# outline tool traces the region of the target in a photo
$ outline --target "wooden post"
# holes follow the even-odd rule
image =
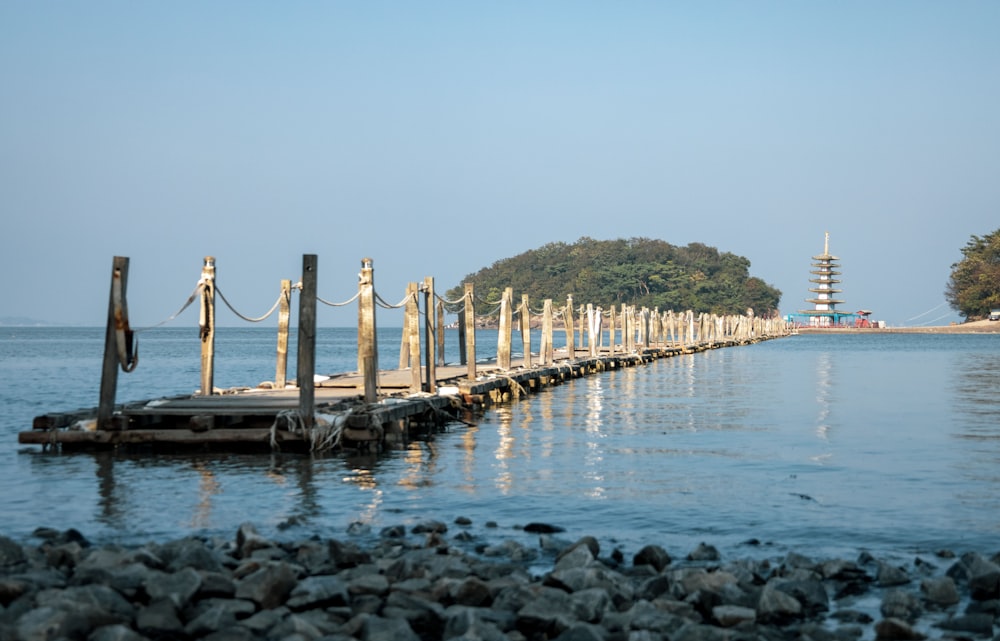
[[[401,363],[401,368],[410,368],[411,376],[410,391],[414,393],[422,391],[423,387],[421,373],[421,365],[419,319],[419,301],[418,297],[419,287],[418,283],[412,282],[407,285],[407,296],[405,312],[404,340],[406,344],[408,359],[406,363]]]
[[[511,364],[512,312],[511,308],[512,300],[512,288],[509,287],[504,289],[501,300],[499,316],[499,327],[497,361],[498,367],[503,370],[510,370]]]
[[[436,333],[434,313],[434,281],[432,277],[425,277],[423,289],[425,302],[424,306],[425,312],[425,357],[426,375],[425,391],[432,393],[436,392],[436,357],[435,353]]]
[[[315,357],[318,262],[316,254],[304,254],[303,258],[298,325],[297,366],[296,380],[299,392],[299,418],[306,429],[312,429],[315,416],[315,380]]]
[[[578,309],[579,327],[577,349],[583,350],[585,346],[585,329],[584,312],[585,308],[583,304],[581,304]]]
[[[114,429],[112,422],[116,393],[118,370],[120,362],[117,346],[117,330],[126,328],[121,323],[127,323],[127,318],[125,298],[129,263],[129,257],[115,257],[113,260],[104,353],[96,430],[105,430]],[[116,311],[116,292],[120,295],[121,307]]]
[[[201,394],[205,396],[213,395],[214,388],[214,356],[215,334],[215,257],[207,256],[204,260],[201,280],[202,284],[200,327],[201,349]]]
[[[531,345],[530,334],[530,321],[529,298],[528,294],[523,294],[522,297],[520,321],[523,355],[522,366],[526,368],[532,367]]]
[[[592,357],[596,356],[596,341],[595,330],[596,332],[593,303],[588,303],[586,307],[587,321],[587,339],[588,355]]]
[[[283,279],[281,283],[281,289],[279,297],[278,324],[277,349],[275,380],[275,389],[285,389],[287,378],[287,357],[291,291],[291,279]]]
[[[564,316],[564,322],[566,338],[566,344],[567,356],[570,360],[575,358],[575,332],[573,314],[573,304],[572,295],[568,295]]]
[[[444,305],[443,301],[438,300],[436,304],[436,317],[437,339],[437,364],[442,367],[446,365],[445,356],[445,320]]]
[[[543,312],[542,331],[540,353],[543,366],[550,366],[553,362],[553,330],[552,303],[552,299],[544,299]]]
[[[359,372],[362,376],[364,383],[364,403],[376,403],[378,399],[378,362],[374,288],[373,277],[373,259],[365,257],[361,262],[362,267],[359,276],[359,314],[358,337],[358,358]]]
[[[474,292],[474,283],[464,283],[464,289],[465,299],[464,303],[465,315],[465,342],[467,373],[468,378],[471,382],[477,378],[476,358],[476,336]]]
[[[615,325],[615,306],[611,304],[609,315],[609,354],[613,355],[616,351],[616,343],[615,334],[616,330]]]

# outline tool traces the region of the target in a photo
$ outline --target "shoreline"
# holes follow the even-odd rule
[[[559,539],[560,527],[531,522],[522,529],[537,537],[537,548],[511,540],[482,545],[471,521],[460,516],[450,525],[434,520],[382,528],[376,539],[360,544],[350,531],[342,538],[305,537],[283,542],[262,537],[251,523],[240,526],[233,539],[193,537],[134,546],[93,545],[76,530],[35,529],[32,545],[0,535],[0,637],[20,641],[55,638],[127,641],[158,639],[253,641],[271,639],[364,640],[479,639],[490,641],[673,639],[704,641],[738,638],[853,640],[860,639],[922,639],[928,636],[992,637],[1000,608],[1000,558],[971,551],[960,557],[946,549],[903,565],[859,551],[856,559],[809,558],[808,551],[790,552],[772,560],[724,559],[712,545],[704,543],[678,557],[652,542],[626,558],[619,549],[604,550],[596,539],[587,535],[574,542]]]
[[[875,334],[900,333],[935,334],[1000,334],[1000,322],[996,321],[982,320],[944,326],[867,328],[843,327],[822,328],[816,327],[800,327],[795,329],[792,333],[807,334]]]

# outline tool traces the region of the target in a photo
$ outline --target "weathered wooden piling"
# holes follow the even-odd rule
[[[298,412],[299,417],[306,429],[311,429],[314,421],[315,392],[314,388],[315,370],[316,309],[317,301],[318,257],[313,254],[303,255],[298,326],[297,363]]]
[[[204,260],[201,281],[200,335],[201,339],[201,394],[207,396],[212,395],[214,390],[214,371],[215,321],[216,317],[215,308],[216,291],[215,284],[215,258],[207,255]]]

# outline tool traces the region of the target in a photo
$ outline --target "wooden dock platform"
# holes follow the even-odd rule
[[[118,371],[131,372],[139,361],[126,303],[129,258],[113,258],[99,406],[35,417],[31,431],[18,433],[19,443],[66,450],[105,448],[329,451],[338,447],[377,448],[402,444],[417,430],[433,430],[452,422],[472,422],[478,410],[576,378],[686,353],[747,344],[788,334],[787,326],[777,318],[759,318],[749,309],[745,315],[694,314],[691,310],[678,314],[625,305],[606,310],[589,304],[575,309],[571,295],[559,312],[567,347],[555,350],[553,338],[555,311],[549,298],[541,311],[541,345],[536,356],[530,346],[532,314],[525,294],[517,311],[524,355],[519,364],[511,358],[514,307],[512,288],[506,288],[499,304],[497,353],[491,362],[476,359],[476,309],[473,283],[466,283],[464,297],[448,304],[458,305],[461,367],[443,364],[444,300],[434,297],[432,277],[409,285],[403,304],[390,306],[374,291],[372,259],[363,258],[358,287],[358,371],[315,376],[316,304],[325,301],[317,295],[317,255],[303,255],[302,280],[294,289],[290,280],[282,280],[278,302],[278,346],[274,384],[218,391],[214,386],[215,258],[206,257],[197,287],[185,305],[200,297],[201,388],[197,394],[123,403],[115,403]],[[377,370],[375,305],[405,308],[399,368],[394,370]],[[299,291],[297,385],[286,382],[290,298],[293,291]],[[424,319],[424,341],[420,339],[420,318]]]
[[[649,348],[626,354],[620,352],[569,357],[562,349],[553,365],[499,369],[495,363],[479,364],[480,374],[474,381],[465,378],[466,366],[437,366],[437,393],[409,393],[410,370],[380,370],[378,378],[382,396],[376,404],[363,402],[364,377],[358,371],[333,375],[314,383],[314,407],[318,423],[308,430],[295,421],[300,402],[298,389],[292,385],[282,389],[241,388],[207,396],[195,394],[124,403],[115,407],[111,429],[96,429],[96,407],[36,416],[31,431],[18,433],[18,442],[69,451],[120,448],[156,451],[167,450],[313,451],[338,447],[380,447],[397,445],[412,437],[413,431],[435,430],[451,422],[471,422],[483,409],[578,378],[616,369],[638,366],[662,358],[755,341],[718,341],[692,345]]]

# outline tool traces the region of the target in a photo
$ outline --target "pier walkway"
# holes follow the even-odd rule
[[[578,318],[588,321],[575,326],[571,298],[558,314],[569,347],[552,348],[553,311],[548,299],[541,314],[542,344],[536,353],[530,350],[530,312],[526,296],[519,310],[524,358],[511,359],[512,294],[508,288],[500,302],[497,355],[476,361],[475,322],[472,286],[467,284],[464,305],[459,310],[462,353],[460,366],[443,363],[443,350],[443,300],[439,300],[434,314],[433,283],[425,283],[425,312],[418,310],[420,288],[411,283],[404,304],[407,309],[398,370],[375,370],[374,294],[370,259],[363,261],[359,300],[358,371],[316,376],[314,369],[315,306],[315,281],[299,284],[302,293],[313,292],[299,307],[298,381],[285,382],[283,346],[287,347],[289,281],[283,281],[275,383],[222,391],[212,387],[214,317],[213,258],[198,286],[202,304],[202,390],[195,394],[120,403],[113,402],[118,368],[127,372],[135,367],[124,295],[128,260],[117,258],[113,270],[100,406],[36,416],[30,431],[18,433],[19,443],[66,450],[121,448],[149,450],[206,449],[273,451],[325,451],[344,447],[365,448],[394,447],[406,442],[415,430],[435,430],[451,422],[471,423],[480,410],[576,378],[704,350],[744,345],[789,334],[786,326],[777,319],[665,313],[622,306],[619,312],[581,305]],[[305,256],[303,273],[315,272],[315,256]],[[425,317],[424,342],[420,341],[419,315]]]

